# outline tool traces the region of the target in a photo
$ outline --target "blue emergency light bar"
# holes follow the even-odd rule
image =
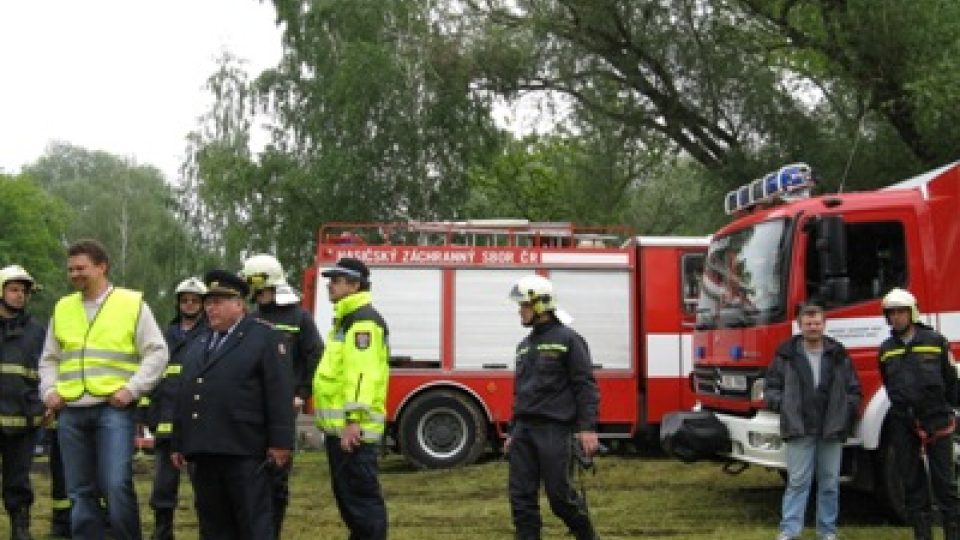
[[[815,183],[811,167],[804,163],[793,163],[785,166],[774,172],[753,181],[727,193],[724,203],[725,212],[729,215],[758,206],[762,204],[793,200],[809,197],[811,189]]]

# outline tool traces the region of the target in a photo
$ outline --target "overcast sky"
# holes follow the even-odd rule
[[[277,63],[280,53],[280,31],[275,24],[272,3],[253,0],[59,0],[0,0],[0,171],[14,173],[41,156],[50,141],[61,140],[93,150],[101,150],[157,167],[173,182],[185,151],[185,135],[197,126],[197,117],[207,110],[211,100],[202,87],[215,68],[215,60],[224,49],[248,61],[247,70],[253,75]]]

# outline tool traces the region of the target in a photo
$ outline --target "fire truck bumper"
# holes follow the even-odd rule
[[[714,415],[727,429],[730,441],[728,452],[723,454],[733,460],[773,468],[786,469],[785,445],[780,436],[779,415],[770,411],[760,410],[753,417],[747,418],[718,413]]]
[[[726,428],[713,412],[695,410],[670,413],[663,418],[660,428],[660,437],[661,445],[666,453],[685,462],[693,462],[706,459],[715,459],[729,450],[729,437]]]

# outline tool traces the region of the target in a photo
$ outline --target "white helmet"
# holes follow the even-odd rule
[[[882,300],[882,308],[885,314],[889,309],[902,308],[907,308],[911,309],[913,322],[920,322],[920,316],[915,296],[905,289],[897,288],[893,288]]]
[[[22,267],[18,265],[10,265],[0,269],[0,292],[8,282],[15,281],[20,281],[26,283],[29,289],[34,289],[36,285],[34,278]]]
[[[554,297],[553,285],[548,279],[539,275],[529,275],[521,278],[514,284],[509,293],[509,299],[517,303],[529,303],[534,304],[535,312],[550,311],[557,309]]]
[[[286,276],[280,263],[274,256],[263,254],[259,254],[248,258],[244,262],[243,268],[239,275],[248,282],[253,292],[270,287],[279,287],[287,284]]]
[[[175,290],[175,294],[188,293],[196,294],[202,296],[207,293],[207,288],[203,281],[197,277],[189,277],[179,283]]]

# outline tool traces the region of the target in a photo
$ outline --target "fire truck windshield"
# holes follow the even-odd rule
[[[708,250],[697,309],[697,328],[703,329],[753,326],[774,321],[784,316],[785,297],[788,220],[779,219],[760,223],[713,239]]]

